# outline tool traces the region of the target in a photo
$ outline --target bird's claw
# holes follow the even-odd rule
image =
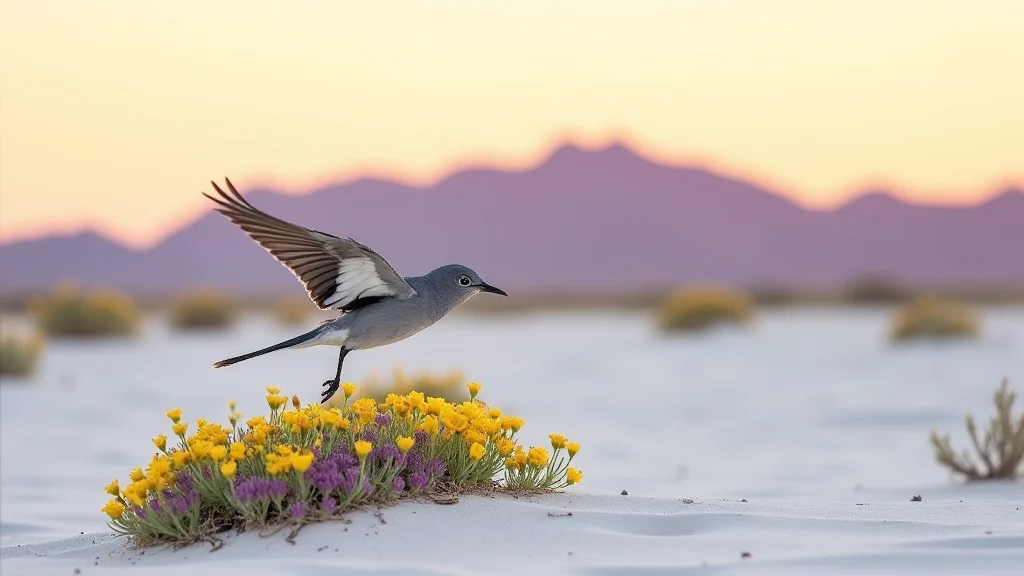
[[[340,388],[340,383],[338,379],[330,380],[324,382],[322,386],[326,388],[321,394],[322,398],[321,403],[323,404],[327,402]]]

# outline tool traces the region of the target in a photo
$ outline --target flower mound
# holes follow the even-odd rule
[[[455,404],[414,391],[404,395],[390,394],[382,404],[367,397],[348,404],[356,386],[344,384],[345,404],[328,410],[315,403],[302,407],[297,396],[290,403],[277,387],[268,387],[269,419],[259,415],[242,425],[232,402],[229,428],[197,418],[193,435],[178,409],[167,412],[178,446],[170,447],[163,433],[152,440],[158,450],[145,470],[137,468],[130,472],[131,483],[120,489],[117,479],[105,488],[113,498],[103,508],[114,531],[134,537],[141,544],[165,542],[189,543],[231,528],[242,530],[291,523],[297,525],[340,517],[344,512],[368,503],[387,504],[405,497],[483,488],[529,491],[560,489],[582,481],[582,472],[568,466],[581,447],[559,434],[550,434],[551,450],[536,446],[525,449],[515,439],[524,422],[476,399],[480,384],[469,383],[470,401]]]

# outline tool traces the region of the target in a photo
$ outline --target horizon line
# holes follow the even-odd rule
[[[535,152],[520,158],[501,158],[486,152],[466,154],[443,163],[434,170],[419,173],[400,167],[385,167],[368,164],[348,170],[322,173],[318,176],[291,179],[258,173],[231,179],[244,194],[259,190],[292,196],[315,194],[331,187],[344,186],[366,180],[375,180],[426,190],[462,173],[475,170],[486,170],[505,173],[529,172],[545,165],[561,150],[575,148],[589,154],[600,153],[619,146],[641,160],[667,168],[702,170],[719,177],[743,182],[780,197],[806,211],[825,212],[840,209],[865,196],[883,193],[904,204],[923,207],[973,207],[983,205],[1011,190],[1016,190],[1024,194],[1024,175],[1007,175],[975,189],[978,193],[976,201],[923,201],[907,196],[914,196],[906,187],[881,177],[864,177],[861,184],[848,186],[836,201],[818,203],[808,202],[795,192],[796,186],[786,184],[785,179],[738,167],[721,160],[705,158],[692,154],[673,154],[659,151],[624,132],[617,132],[601,137],[589,137],[567,130]],[[54,223],[34,229],[16,230],[12,233],[0,232],[0,247],[52,237],[64,237],[92,233],[134,250],[144,251],[153,248],[203,216],[199,211],[171,222],[148,240],[133,238],[109,227],[86,221]]]

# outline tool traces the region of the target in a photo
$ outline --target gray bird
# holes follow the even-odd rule
[[[266,348],[217,362],[213,366],[218,368],[282,349],[323,345],[338,346],[340,350],[335,378],[323,383],[322,402],[327,402],[339,388],[343,362],[348,352],[384,346],[403,340],[432,325],[478,292],[507,295],[504,291],[484,282],[476,272],[465,266],[454,264],[442,266],[422,276],[404,278],[377,252],[351,238],[343,238],[287,222],[257,209],[240,195],[230,181],[226,179],[230,195],[211,182],[220,198],[202,194],[219,205],[216,210],[239,227],[293,273],[303,284],[310,298],[321,310],[336,309],[342,312],[340,316],[322,323],[313,330]]]

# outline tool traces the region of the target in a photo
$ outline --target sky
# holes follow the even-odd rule
[[[137,246],[147,246],[209,206],[199,192],[226,176],[244,188],[264,184],[302,193],[328,182],[371,175],[427,184],[469,163],[522,169],[540,161],[562,140],[593,147],[620,139],[660,162],[705,165],[771,186],[809,207],[833,207],[865,188],[889,187],[911,202],[973,203],[1024,179],[1024,51],[1019,35],[1024,3],[1016,0],[814,0],[446,1],[388,3],[316,0],[179,0],[171,3],[130,0],[0,0],[0,241],[91,227]]]

